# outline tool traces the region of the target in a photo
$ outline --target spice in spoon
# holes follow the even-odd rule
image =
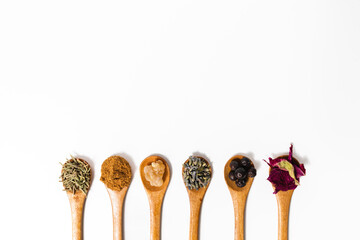
[[[270,167],[270,173],[268,179],[272,184],[274,188],[274,194],[280,191],[286,191],[295,189],[300,183],[300,177],[305,175],[306,171],[304,165],[305,164],[299,164],[299,162],[293,158],[293,145],[291,144],[288,156],[282,156],[274,159],[270,158],[268,163],[264,160]]]
[[[165,167],[164,163],[160,160],[158,160],[151,163],[151,164],[144,167],[145,179],[150,182],[151,187],[152,186],[159,187],[163,185],[163,176],[165,172]]]
[[[91,168],[89,164],[85,161],[79,158],[76,158],[71,156],[71,159],[69,159],[63,164],[62,165],[62,170],[60,178],[60,182],[62,182],[64,187],[64,190],[68,192],[72,192],[74,194],[79,190],[86,194],[87,194],[88,191],[90,187],[91,173]]]
[[[190,190],[194,189],[198,191],[199,188],[206,187],[210,181],[211,177],[211,171],[209,163],[200,157],[192,156],[190,156],[188,160],[183,165],[183,179],[186,187]]]
[[[130,185],[132,175],[131,170],[131,168],[128,162],[123,158],[119,156],[111,156],[104,161],[101,167],[101,176],[100,180],[109,188],[112,190],[119,191],[126,187]]]
[[[256,175],[256,170],[253,165],[250,159],[246,158],[247,157],[243,157],[240,159],[238,158],[234,159],[230,162],[230,166],[231,170],[229,173],[229,178],[231,181],[235,181],[237,187],[241,188],[245,186],[247,182],[249,177],[254,178]]]

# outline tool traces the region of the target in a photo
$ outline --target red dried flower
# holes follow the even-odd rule
[[[269,163],[264,160],[271,168],[269,176],[267,179],[272,183],[275,189],[274,194],[275,194],[279,191],[285,191],[295,189],[299,185],[300,177],[305,175],[306,171],[304,165],[299,163],[293,159],[292,155],[293,151],[293,145],[291,144],[288,157],[287,159],[282,157],[276,158],[275,159],[269,158]]]

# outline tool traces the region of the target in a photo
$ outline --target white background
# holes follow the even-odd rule
[[[163,205],[162,235],[164,240],[183,240],[188,238],[189,206],[187,194],[181,178],[181,164],[194,152],[205,154],[212,162],[214,174],[203,204],[201,226],[201,240],[233,239],[234,218],[231,199],[223,177],[224,163],[236,153],[243,153],[254,160],[258,173],[249,195],[246,213],[246,236],[248,240],[277,239],[277,207],[270,183],[266,180],[268,168],[262,159],[286,153],[290,144],[294,143],[295,157],[304,163],[308,171],[293,195],[290,218],[290,240],[319,239],[359,239],[359,169],[360,117],[359,113],[360,47],[360,0],[306,0],[302,1],[284,0],[165,0],[69,1],[37,0],[27,1],[5,0],[0,3],[0,224],[0,239],[71,239],[71,220],[68,200],[58,180],[62,163],[72,154],[83,157],[91,163],[95,174],[85,207],[84,240],[112,239],[112,221],[110,201],[104,186],[99,180],[101,163],[112,154],[124,155],[132,164],[134,176],[125,203],[125,240],[149,239],[149,206],[138,171],[141,161],[151,154],[160,153],[168,159],[172,167],[172,177]]]

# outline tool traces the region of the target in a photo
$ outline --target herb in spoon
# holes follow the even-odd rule
[[[199,240],[199,224],[200,212],[203,199],[208,187],[210,183],[212,170],[210,165],[204,158],[197,156],[190,156],[188,160],[187,159],[183,165],[182,173],[183,171],[183,180],[187,190],[190,202],[190,225],[189,240]]]
[[[82,230],[83,216],[83,210],[86,196],[90,187],[91,175],[91,168],[89,164],[85,161],[79,158],[71,157],[71,159],[67,160],[62,166],[61,176],[60,177],[70,202],[72,219],[72,240],[81,240],[83,236]]]

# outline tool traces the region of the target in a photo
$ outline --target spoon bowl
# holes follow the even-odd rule
[[[231,158],[226,164],[224,168],[224,177],[232,198],[234,208],[235,220],[235,225],[234,240],[244,240],[244,215],[247,197],[253,182],[254,178],[249,177],[245,186],[240,188],[236,185],[235,181],[231,181],[229,178],[229,174],[231,170],[230,165],[231,161],[235,159],[241,159],[245,157],[241,155],[236,155]],[[254,167],[253,163],[251,162],[252,166]]]
[[[191,189],[191,190],[186,187],[188,193],[190,204],[190,224],[189,239],[192,240],[198,240],[199,238],[199,225],[200,213],[203,199],[211,181],[212,170],[211,166],[207,160],[202,157],[198,156],[195,156],[205,161],[208,165],[210,169],[210,180],[206,186],[202,187],[197,190],[195,189]],[[188,162],[190,160],[189,159],[184,162],[184,164]],[[182,172],[184,172],[184,166],[183,164]],[[184,182],[185,182],[184,176],[182,173]]]
[[[152,193],[154,192],[163,191],[167,189],[170,179],[170,169],[167,162],[163,158],[159,156],[153,155],[154,156],[150,156],[143,160],[140,166],[140,171],[141,179],[143,183],[145,190]],[[144,168],[152,163],[153,162],[158,160],[161,160],[165,166],[165,171],[163,177],[163,183],[160,187],[152,186],[149,181],[146,180],[145,175]]]
[[[235,181],[231,181],[228,176],[231,170],[230,165],[231,161],[235,159],[240,159],[240,160],[245,157],[241,155],[236,155],[229,159],[225,166],[224,170],[224,174],[225,180],[230,192],[240,192],[243,194],[247,194],[249,191],[253,182],[254,178],[248,178],[248,180],[245,186],[241,188],[237,187]],[[254,167],[254,165],[251,161],[252,167]]]
[[[141,179],[148,197],[150,208],[150,240],[161,240],[161,214],[163,199],[167,189],[170,179],[170,169],[168,164],[166,160],[159,156],[155,155],[150,156],[143,160],[140,166],[140,173]],[[146,180],[144,169],[145,167],[158,160],[162,161],[165,166],[165,171],[163,175],[163,183],[160,187],[152,186],[148,180]]]

